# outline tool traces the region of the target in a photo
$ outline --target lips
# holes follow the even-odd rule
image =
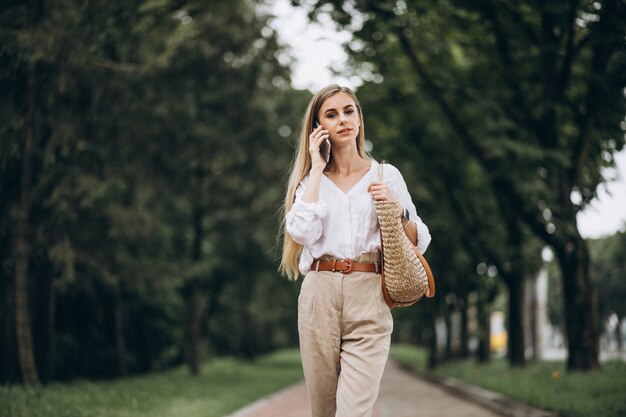
[[[344,128],[346,129],[342,129],[337,132],[338,134],[347,133],[351,131],[353,129],[349,128]]]

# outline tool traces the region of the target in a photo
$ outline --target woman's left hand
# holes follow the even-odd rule
[[[389,188],[385,183],[377,182],[372,182],[368,187],[368,191],[371,195],[374,201],[395,201],[395,199]]]

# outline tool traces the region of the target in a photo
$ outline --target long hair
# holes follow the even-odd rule
[[[360,119],[360,127],[357,138],[357,148],[359,155],[365,159],[370,159],[365,150],[364,121],[361,107],[356,96],[349,88],[334,84],[323,88],[313,96],[309,103],[300,127],[299,140],[292,165],[291,172],[288,182],[286,195],[283,207],[281,230],[283,237],[283,247],[280,272],[292,280],[297,280],[299,274],[298,265],[299,259],[303,246],[295,242],[285,230],[285,217],[294,204],[296,188],[312,167],[311,157],[309,151],[309,136],[321,107],[326,100],[336,94],[342,92],[348,94],[355,102]]]

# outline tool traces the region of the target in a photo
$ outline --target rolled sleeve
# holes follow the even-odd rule
[[[417,233],[418,240],[417,243],[417,248],[420,253],[423,254],[425,253],[432,239],[428,228],[424,222],[416,215]]]
[[[319,240],[323,232],[323,224],[322,220],[326,217],[328,210],[326,205],[322,200],[314,203],[305,203],[301,201],[302,189],[304,187],[299,186],[296,192],[296,200],[293,206],[287,214],[285,224],[285,229],[296,243],[306,246],[310,246]]]

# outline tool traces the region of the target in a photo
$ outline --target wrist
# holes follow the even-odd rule
[[[313,165],[310,170],[310,175],[315,176],[321,176],[324,170],[324,167],[322,166],[317,166]]]
[[[403,209],[402,209],[400,217],[401,219],[402,226],[405,227],[410,223],[410,212],[408,211],[409,210],[405,208]]]

